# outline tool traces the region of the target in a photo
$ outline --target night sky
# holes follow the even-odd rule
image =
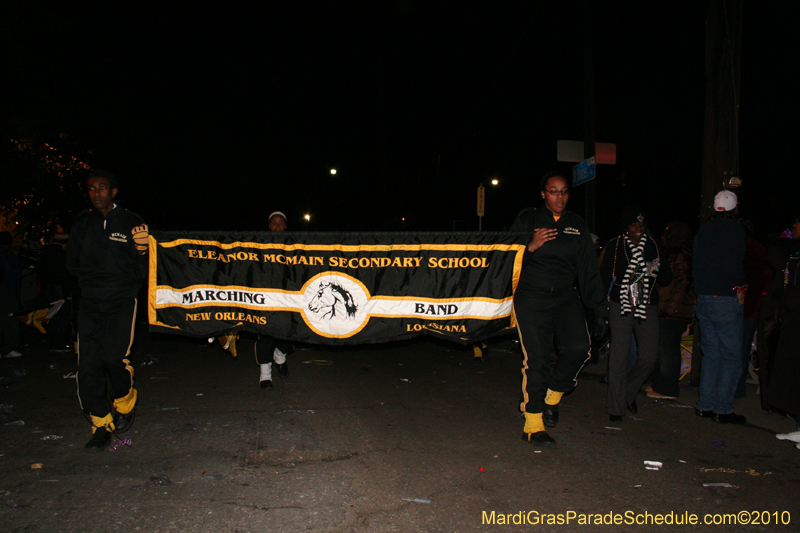
[[[182,230],[263,230],[268,212],[283,210],[289,217],[289,229],[323,231],[464,231],[477,229],[475,190],[482,180],[498,176],[500,185],[487,191],[484,230],[505,230],[523,207],[539,204],[538,181],[546,170],[570,171],[572,164],[556,162],[556,140],[583,140],[584,122],[582,2],[578,1],[472,2],[453,3],[397,0],[380,2],[274,2],[258,7],[189,4],[173,6],[112,2],[15,3],[2,9],[5,119],[49,122],[92,150],[91,162],[114,172],[121,178],[119,202],[142,215],[154,228]],[[615,236],[617,211],[630,202],[648,211],[656,234],[673,218],[696,224],[699,209],[705,91],[705,2],[623,2],[593,1],[595,140],[617,143],[618,165],[597,167],[597,221],[602,240]],[[760,233],[783,230],[799,210],[792,160],[799,139],[792,126],[797,121],[798,33],[792,26],[796,11],[792,2],[750,3],[744,9],[740,126],[741,200],[743,215],[753,219]],[[576,187],[569,208],[583,215],[584,192]]]

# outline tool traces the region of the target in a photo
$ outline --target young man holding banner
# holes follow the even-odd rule
[[[272,377],[272,367],[274,362],[279,376],[285,379],[288,375],[288,366],[286,362],[286,357],[295,349],[291,342],[272,338],[265,335],[260,335],[255,345],[255,352],[256,360],[260,367],[260,376],[259,380],[261,388],[269,389],[273,388]],[[269,230],[280,232],[285,231],[287,224],[286,215],[278,210],[269,215]]]
[[[148,227],[138,215],[119,206],[115,201],[118,190],[116,178],[110,172],[94,171],[87,178],[87,190],[92,208],[79,214],[70,233],[71,242],[68,249],[67,269],[77,277],[81,293],[78,318],[78,392],[81,409],[91,417],[93,436],[85,448],[92,450],[104,450],[110,442],[112,433],[126,431],[133,421],[137,392],[133,385],[133,369],[128,360],[134,332],[138,292],[147,275]],[[109,391],[106,384],[107,378],[110,385]]]

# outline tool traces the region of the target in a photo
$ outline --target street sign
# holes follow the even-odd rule
[[[479,185],[477,193],[477,215],[480,217],[484,216],[485,206],[485,188],[483,185]]]
[[[572,170],[572,185],[573,187],[589,181],[595,178],[595,170],[596,166],[595,163],[596,157],[592,157],[574,166]]]
[[[557,140],[557,160],[565,162],[581,162],[585,160],[584,149],[584,143],[581,141]],[[595,150],[596,164],[616,164],[616,143],[609,143],[595,142]]]
[[[617,156],[616,151],[616,143],[607,143],[595,142],[595,155],[597,164],[608,164],[615,165]]]
[[[584,143],[581,141],[559,140],[557,142],[557,160],[565,162],[579,162],[583,161],[585,157],[584,150]]]

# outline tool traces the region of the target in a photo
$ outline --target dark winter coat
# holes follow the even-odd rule
[[[728,218],[717,218],[709,221],[701,227],[694,240],[693,253],[693,275],[695,292],[699,295],[709,295],[731,297],[736,297],[734,286],[742,287],[745,283],[743,263],[746,251],[744,230],[736,219]]]
[[[775,267],[776,271],[770,293],[771,300],[778,304],[775,315],[762,315],[763,320],[777,320],[773,330],[765,332],[765,341],[774,348],[766,389],[766,396],[768,405],[796,416],[800,415],[800,239],[780,239],[770,250],[771,266]],[[759,338],[759,353],[763,339]]]

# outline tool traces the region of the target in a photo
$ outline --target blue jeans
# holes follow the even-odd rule
[[[703,355],[702,359],[698,401],[695,407],[704,411],[712,411],[717,414],[728,414],[733,412],[736,389],[741,372],[742,362],[743,307],[738,301],[737,297],[698,295],[696,311],[701,335],[700,344]]]

